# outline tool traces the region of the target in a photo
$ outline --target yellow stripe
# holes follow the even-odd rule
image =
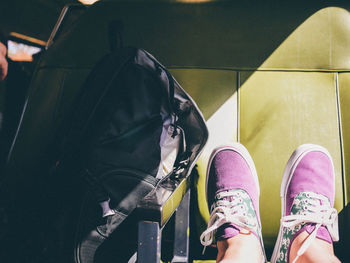
[[[10,35],[11,36],[21,39],[25,40],[26,41],[34,43],[42,46],[46,46],[46,42],[35,38],[24,35],[19,33],[13,32],[11,32]]]

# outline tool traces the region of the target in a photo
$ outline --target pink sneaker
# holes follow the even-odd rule
[[[210,213],[210,217],[207,228],[202,234],[200,238],[203,246],[210,246],[214,241],[214,233],[216,240],[224,240],[235,236],[240,233],[253,234],[260,240],[264,262],[266,261],[261,232],[261,224],[259,214],[259,196],[260,192],[257,174],[254,163],[246,148],[242,145],[237,143],[231,146],[224,146],[216,148],[211,155],[208,165],[207,174],[206,195]]]
[[[306,231],[310,234],[298,251],[297,256],[293,262],[306,251],[310,244],[316,237],[331,243],[339,240],[338,231],[337,210],[333,208],[335,192],[334,173],[333,163],[329,152],[321,146],[309,144],[305,144],[300,146],[294,151],[287,164],[284,172],[281,186],[282,210],[282,215],[279,233],[271,259],[271,263],[289,262],[289,252],[292,242],[299,233]]]

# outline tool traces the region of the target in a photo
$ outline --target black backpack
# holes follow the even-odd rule
[[[91,262],[95,252],[94,246],[99,246],[121,223],[135,208],[138,203],[160,183],[173,177],[184,177],[189,175],[208,138],[208,131],[203,117],[196,104],[171,75],[155,58],[144,50],[130,47],[123,47],[115,50],[101,59],[90,73],[83,88],[70,122],[70,130],[63,140],[61,158],[57,161],[58,167],[79,167],[78,171],[88,182],[97,202],[110,201],[110,206],[113,210],[113,215],[106,217],[107,221],[95,229],[83,230],[84,234],[78,235],[84,240],[78,240],[79,252],[82,256],[77,256],[76,261],[81,262]]]

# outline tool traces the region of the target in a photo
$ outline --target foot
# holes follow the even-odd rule
[[[272,263],[289,262],[289,255],[291,246],[296,237],[300,234],[306,231],[309,235],[298,250],[297,256],[293,260],[294,263],[305,251],[316,238],[323,240],[329,243],[338,239],[337,211],[333,208],[335,192],[334,173],[333,163],[329,153],[325,148],[317,145],[306,144],[297,148],[293,153],[288,162],[284,172],[281,187],[282,209],[282,216],[280,229],[271,260]]]
[[[237,143],[232,146],[224,146],[215,149],[210,157],[207,172],[206,196],[210,213],[210,217],[207,228],[202,234],[200,238],[203,245],[208,246],[214,242],[214,234],[216,241],[226,240],[240,234],[248,235],[252,234],[257,237],[261,245],[264,261],[265,259],[261,231],[261,224],[259,216],[259,185],[256,170],[253,161],[246,148],[242,145]]]

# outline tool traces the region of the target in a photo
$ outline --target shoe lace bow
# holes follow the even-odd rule
[[[211,208],[211,212],[207,228],[200,237],[200,241],[204,247],[203,253],[204,253],[205,247],[211,245],[213,241],[214,234],[218,228],[226,223],[231,223],[240,228],[247,231],[254,231],[257,223],[254,219],[247,216],[247,206],[243,204],[243,199],[240,192],[236,191],[224,191],[226,192],[221,192],[216,195],[216,200],[213,204]]]
[[[338,226],[338,219],[337,210],[331,207],[328,199],[324,196],[309,192],[305,193],[309,199],[305,200],[306,203],[302,209],[296,214],[285,216],[281,219],[281,222],[284,227],[291,228],[301,224],[310,223],[316,224],[314,229],[310,235],[308,236],[299,249],[293,263],[305,252],[312,242],[316,237],[318,229],[323,225],[323,226],[327,227],[333,241],[339,241]]]

